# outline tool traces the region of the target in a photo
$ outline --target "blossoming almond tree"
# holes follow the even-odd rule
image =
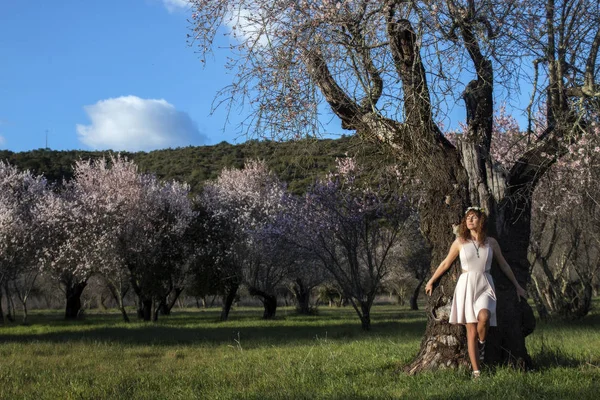
[[[93,224],[98,235],[104,239],[102,248],[89,246],[87,252],[94,252],[98,261],[95,266],[94,271],[103,277],[121,312],[125,321],[129,320],[123,302],[124,297],[130,288],[130,277],[127,265],[120,250],[124,231],[129,220],[137,216],[135,212],[142,197],[141,177],[135,164],[119,156],[112,156],[105,158],[94,160],[79,160],[74,166],[74,177],[67,187],[74,192],[76,198],[82,199],[88,214],[96,216]]]
[[[27,171],[21,172],[15,167],[0,160],[0,289],[4,288],[7,300],[11,297],[7,290],[9,282],[13,283],[13,287],[18,291],[23,307],[23,319],[27,321],[27,299],[38,275],[39,269],[39,258],[44,238],[41,234],[39,216],[37,212],[37,204],[48,190],[46,180]],[[4,317],[0,303],[0,322],[4,322]],[[21,283],[18,288],[16,285],[17,281]]]
[[[128,321],[123,302],[124,296],[132,286],[140,300],[141,315],[148,320],[152,317],[151,310],[158,310],[158,306],[180,281],[181,268],[185,265],[181,238],[194,215],[189,197],[189,186],[175,182],[160,182],[156,177],[139,173],[136,164],[119,156],[112,156],[108,159],[82,160],[75,163],[73,179],[64,183],[60,191],[48,193],[40,204],[41,216],[46,234],[50,239],[44,249],[44,271],[64,285],[67,298],[66,318],[76,318],[81,308],[80,297],[90,276],[97,273],[103,276],[118,304],[124,319]]]
[[[236,227],[234,223],[219,212],[219,207],[215,207],[214,212],[209,210],[204,204],[207,199],[201,197],[195,204],[195,209],[198,214],[190,226],[190,232],[188,236],[195,247],[194,251],[191,255],[191,262],[186,293],[203,297],[208,294],[217,294],[222,296],[222,309],[220,317],[220,321],[226,321],[243,279],[238,255],[235,251],[235,237]]]
[[[257,133],[279,138],[299,137],[320,132],[319,115],[326,106],[340,119],[342,127],[387,146],[422,179],[424,195],[420,208],[421,229],[432,247],[432,267],[436,267],[445,256],[454,237],[451,226],[457,223],[467,206],[480,205],[490,212],[491,234],[496,236],[521,286],[530,281],[526,250],[529,242],[532,194],[540,179],[555,161],[566,153],[566,144],[579,139],[581,129],[591,122],[589,114],[599,96],[597,58],[600,45],[600,4],[592,0],[452,0],[435,2],[411,0],[323,0],[193,0],[191,43],[199,47],[202,58],[211,51],[223,28],[232,31],[238,41],[230,43],[230,68],[235,71],[234,82],[223,90],[216,104],[240,101],[250,106]],[[519,155],[517,163],[506,173],[498,168],[490,153],[494,98],[528,89],[531,105],[522,107],[532,122],[538,110],[543,114],[548,127],[539,135],[531,134],[532,147]],[[463,328],[449,325],[447,311],[453,291],[455,270],[443,276],[436,287],[428,305],[429,320],[420,353],[407,370],[413,373],[426,369],[467,365]],[[488,361],[526,366],[531,363],[524,342],[523,318],[531,310],[517,298],[509,282],[501,276],[497,281],[499,336],[488,343]],[[467,133],[454,145],[445,138],[437,121],[456,101],[465,101]]]
[[[280,222],[292,225],[281,230],[291,233],[286,238],[303,250],[311,253],[319,261],[318,265],[331,275],[344,296],[352,305],[360,319],[363,329],[367,330],[371,327],[370,311],[375,297],[382,288],[384,280],[393,268],[392,250],[411,229],[413,215],[413,211],[407,199],[392,192],[386,184],[372,189],[368,183],[359,183],[360,171],[352,158],[338,159],[337,170],[311,187],[305,197],[303,207],[296,208],[297,213]]]
[[[259,233],[261,241],[267,244],[267,253],[270,258],[286,263],[289,267],[286,279],[286,285],[294,295],[296,302],[296,309],[299,314],[311,315],[314,311],[310,303],[312,291],[320,285],[332,280],[331,274],[319,265],[320,261],[310,245],[306,241],[307,237],[298,231],[302,228],[297,222],[303,219],[303,215],[307,211],[301,197],[295,196],[287,196],[283,207],[271,221]]]
[[[185,262],[185,242],[182,238],[195,215],[192,211],[188,185],[175,182],[161,182],[155,176],[142,174],[133,162],[119,156],[112,156],[108,159],[78,162],[75,169],[74,184],[80,196],[86,199],[90,212],[98,216],[97,224],[109,239],[109,246],[100,250],[99,257],[103,257],[96,270],[105,277],[111,291],[116,298],[124,318],[128,320],[122,299],[131,286],[140,299],[140,314],[144,319],[157,318],[160,308],[169,309],[166,298],[173,290],[178,297],[182,290]]]
[[[273,318],[276,312],[277,304],[277,295],[276,290],[286,276],[288,265],[285,263],[273,262],[273,258],[265,257],[259,237],[262,230],[277,214],[282,207],[286,196],[285,186],[268,168],[265,162],[255,160],[247,161],[242,170],[224,168],[215,182],[209,183],[205,186],[203,194],[203,205],[218,218],[224,218],[229,220],[234,230],[232,246],[232,251],[235,255],[237,266],[242,274],[251,294],[259,297],[264,305],[264,318]]]
[[[189,185],[174,181],[161,183],[155,176],[142,175],[142,197],[137,209],[125,225],[123,240],[120,251],[128,266],[131,277],[132,286],[140,300],[140,315],[146,320],[150,319],[157,320],[159,311],[167,305],[166,300],[173,290],[176,297],[182,292],[189,256],[186,250],[190,249],[184,237],[190,224],[197,214],[193,211]]]
[[[65,313],[65,319],[73,319],[78,317],[81,310],[81,296],[89,278],[95,271],[96,266],[103,260],[99,257],[105,250],[109,251],[112,243],[109,236],[98,223],[98,213],[89,212],[85,199],[79,197],[73,185],[68,184],[58,192],[48,192],[38,206],[44,235],[47,239],[44,244],[42,263],[42,272],[60,283],[64,289],[66,298]]]

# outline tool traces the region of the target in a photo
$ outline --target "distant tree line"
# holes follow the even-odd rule
[[[27,298],[41,277],[55,281],[65,291],[65,318],[77,318],[81,311],[81,297],[89,282],[94,280],[106,288],[126,321],[130,321],[125,306],[126,295],[134,293],[138,317],[155,321],[160,314],[168,314],[184,290],[195,296],[219,295],[223,300],[222,319],[226,319],[241,286],[264,304],[264,319],[276,316],[277,296],[286,290],[294,295],[299,313],[312,313],[311,299],[317,287],[332,288],[356,310],[365,329],[370,327],[370,309],[376,295],[399,286],[393,279],[423,274],[428,261],[407,265],[411,245],[416,244],[426,260],[426,247],[418,239],[417,218],[408,196],[398,194],[394,170],[373,180],[358,170],[352,157],[333,158],[337,165],[332,173],[313,180],[303,194],[296,194],[262,161],[248,159],[242,168],[223,168],[217,178],[205,182],[197,196],[187,184],[141,172],[135,163],[120,155],[99,156],[75,161],[71,176],[53,182],[4,162],[0,164],[4,208],[0,225],[2,252],[0,256],[0,286],[8,303],[18,296],[27,319]],[[8,304],[8,316],[14,316],[14,304]],[[407,273],[391,273],[404,268]]]

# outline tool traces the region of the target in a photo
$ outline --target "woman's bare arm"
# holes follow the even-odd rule
[[[436,270],[431,278],[426,285],[425,290],[426,294],[431,295],[433,288],[433,284],[447,271],[459,254],[461,246],[461,244],[457,238],[452,244],[448,254],[444,260],[440,264]]]

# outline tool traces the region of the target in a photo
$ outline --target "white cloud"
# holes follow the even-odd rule
[[[3,146],[6,142],[6,141],[4,137],[0,135],[0,146]]]
[[[189,0],[162,0],[162,1],[164,5],[170,13],[172,13],[181,10],[186,10],[190,8],[190,4]]]
[[[78,124],[76,127],[79,141],[91,148],[99,150],[108,149],[128,151],[147,151],[171,147],[179,147],[205,144],[207,140],[206,136],[200,133],[196,125],[187,113],[176,110],[174,106],[163,99],[143,99],[136,96],[125,96],[103,100],[93,105],[84,106],[84,109],[91,121],[91,125],[84,125]]]

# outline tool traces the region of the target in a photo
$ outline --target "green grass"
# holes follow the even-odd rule
[[[425,323],[424,312],[389,306],[374,307],[372,332],[363,332],[353,310],[320,308],[318,316],[304,317],[295,315],[292,309],[280,308],[278,312],[279,318],[273,321],[260,321],[261,310],[254,308],[235,309],[229,322],[216,322],[220,311],[176,311],[172,317],[164,317],[157,323],[122,323],[118,313],[88,314],[84,321],[64,322],[59,312],[33,312],[28,326],[10,325],[0,328],[0,399],[204,399],[391,399],[395,398],[420,399],[502,398],[513,399],[600,399],[600,313],[594,312],[582,321],[542,323],[528,339],[528,347],[536,365],[536,371],[523,373],[502,367],[472,382],[467,371],[445,371],[408,376],[397,370],[412,359],[418,350]]]

